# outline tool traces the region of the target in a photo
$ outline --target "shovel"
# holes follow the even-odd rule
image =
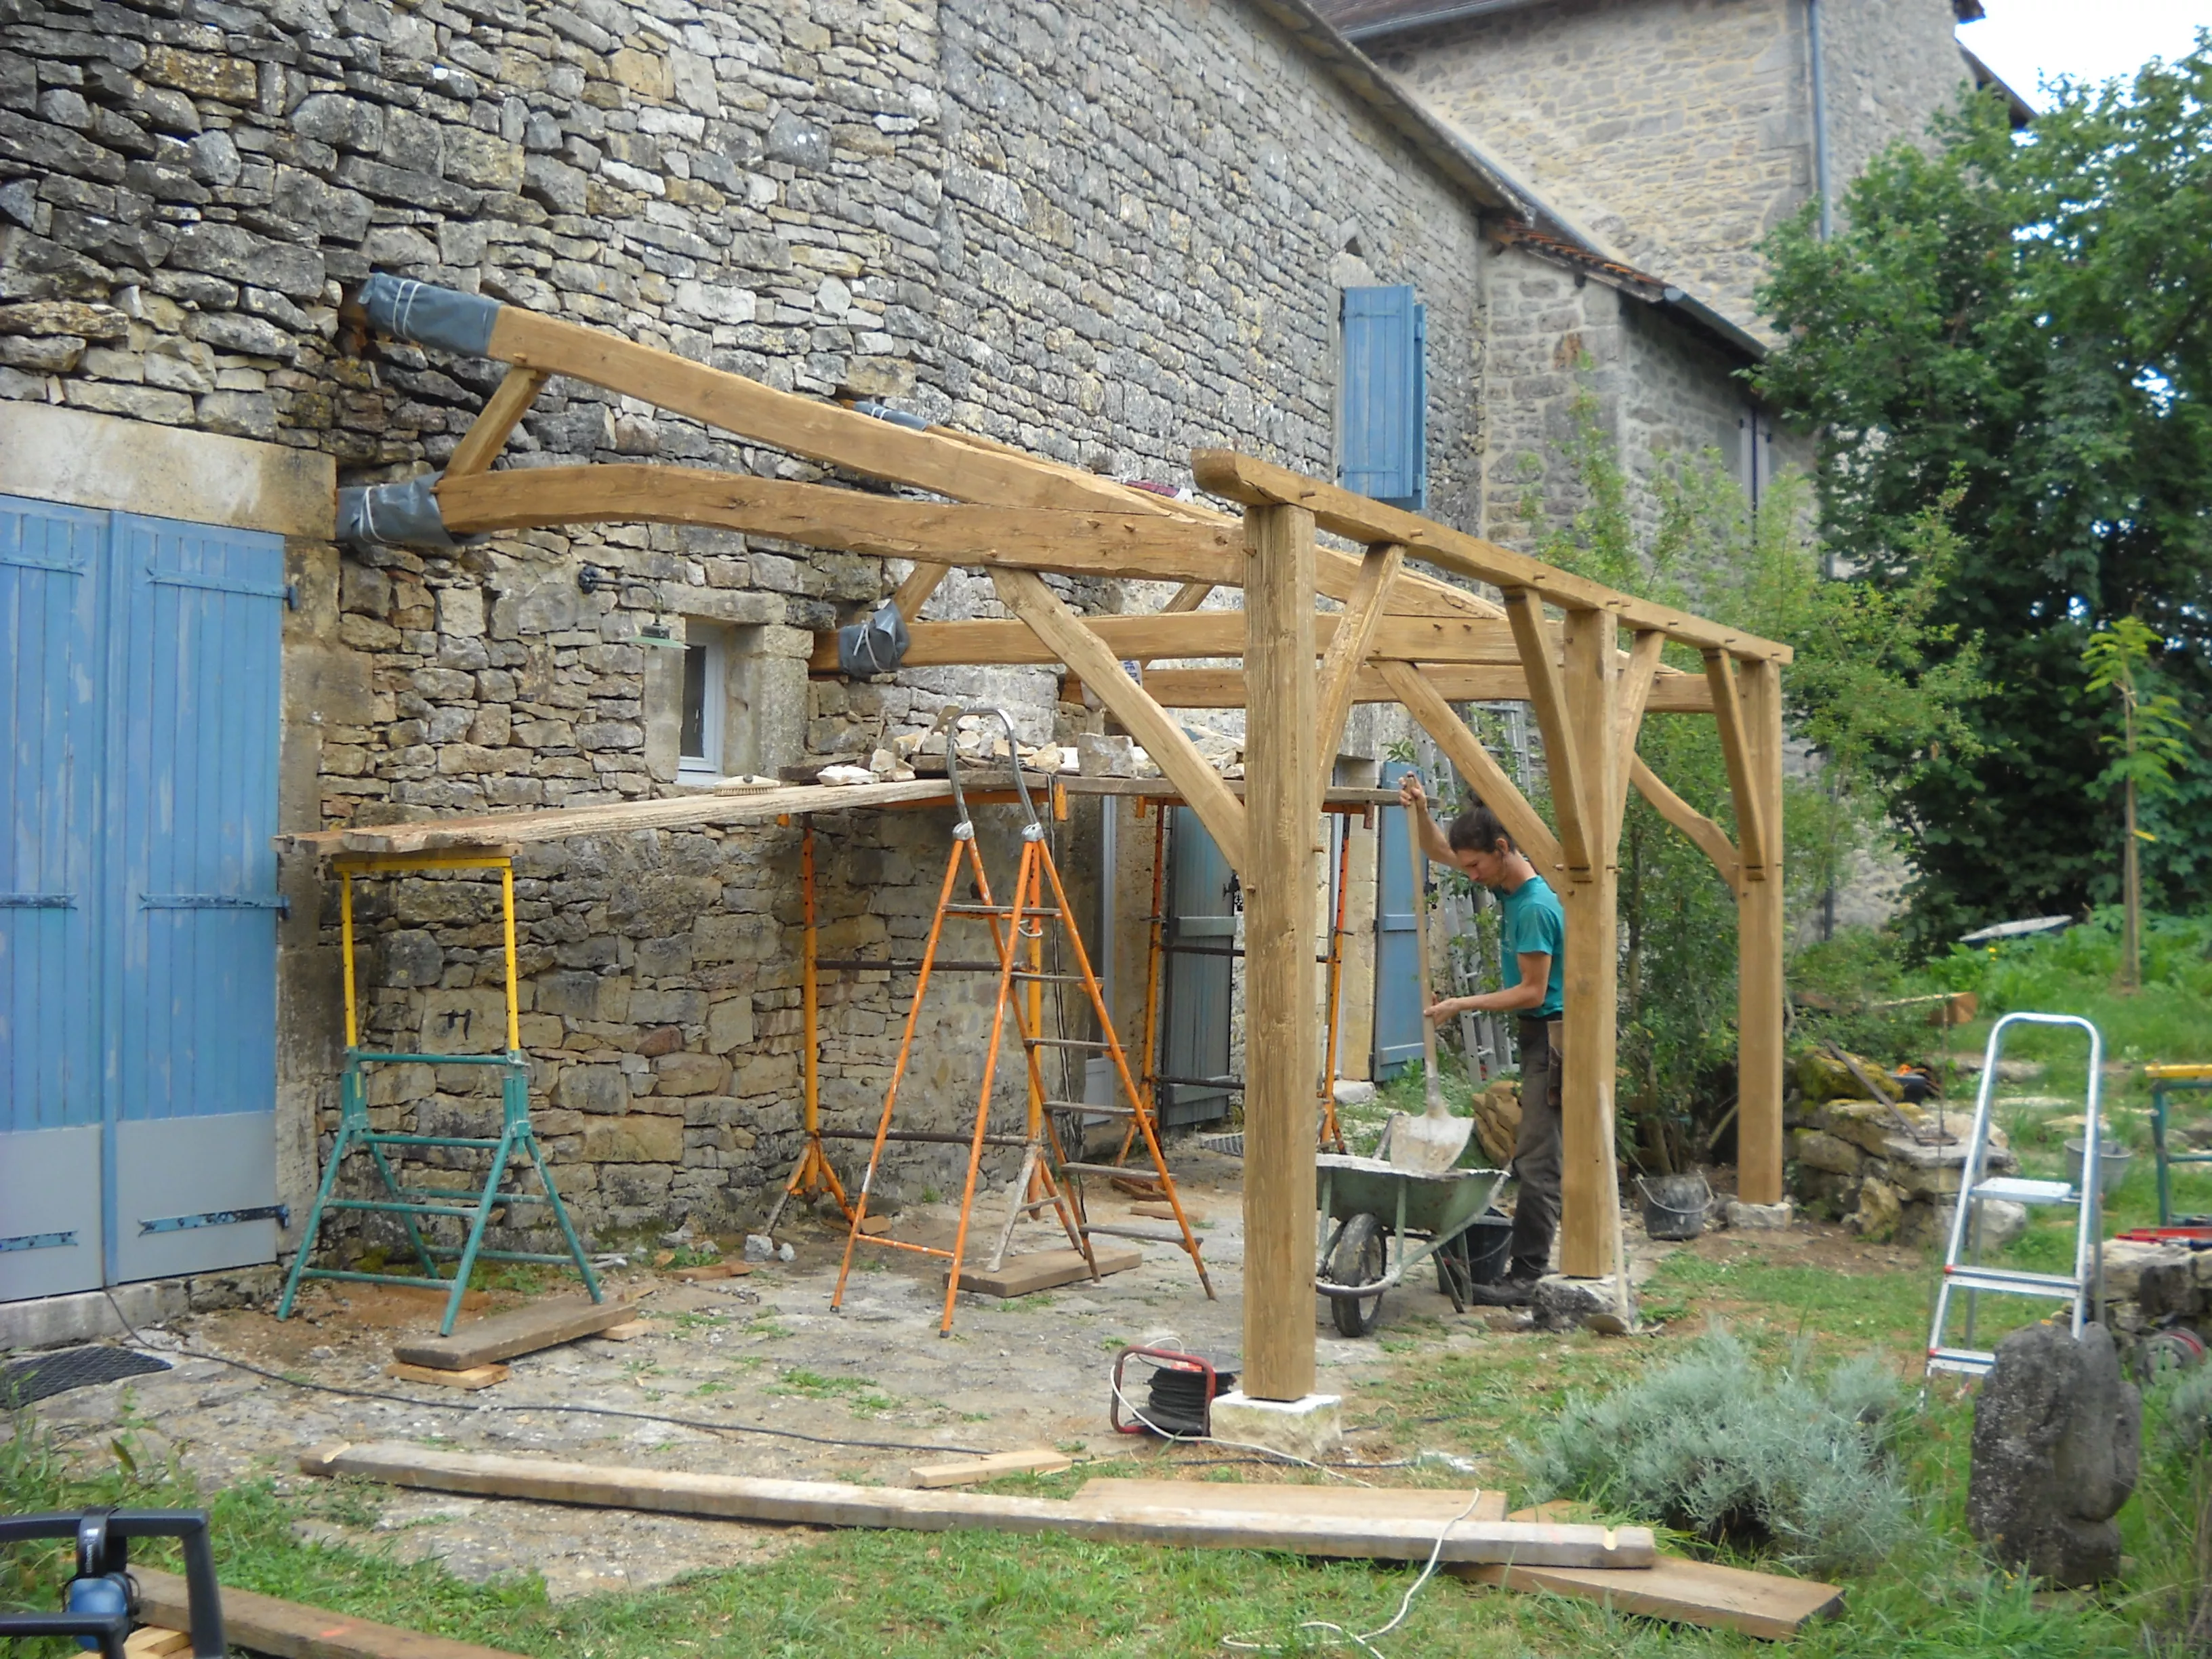
[[[1425,1012],[1431,1000],[1431,980],[1425,914],[1425,866],[1416,815],[1408,809],[1406,816],[1423,1017],[1426,1098],[1422,1115],[1394,1114],[1388,1127],[1390,1162],[1398,1167],[1418,1173],[1440,1174],[1450,1170],[1466,1148],[1474,1121],[1453,1115],[1443,1096],[1437,1069],[1435,1026]]]

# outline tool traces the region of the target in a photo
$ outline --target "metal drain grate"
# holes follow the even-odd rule
[[[0,1407],[28,1405],[63,1392],[173,1369],[168,1362],[125,1348],[97,1346],[76,1348],[9,1364],[0,1370]]]

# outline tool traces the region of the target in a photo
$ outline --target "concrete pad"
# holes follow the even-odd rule
[[[1341,1395],[1312,1394],[1293,1402],[1252,1399],[1238,1389],[1215,1398],[1210,1407],[1211,1437],[1218,1441],[1239,1443],[1317,1462],[1325,1462],[1342,1452]]]
[[[0,1304],[0,1349],[52,1347],[125,1334],[125,1321],[139,1328],[185,1315],[190,1310],[185,1283],[182,1279],[148,1281],[114,1287],[112,1292],[92,1291]]]

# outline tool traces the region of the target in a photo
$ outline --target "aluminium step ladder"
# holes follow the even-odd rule
[[[2101,1197],[2100,1187],[2101,1036],[2091,1021],[2075,1016],[2014,1012],[1998,1019],[1990,1033],[1958,1200],[1951,1224],[1927,1349],[1926,1374],[1942,1370],[1979,1376],[1991,1370],[1995,1353],[1973,1347],[1976,1301],[1982,1292],[2050,1297],[2072,1303],[2071,1326],[2075,1337],[2101,1307]],[[2089,1045],[2081,1182],[1985,1176],[1984,1168],[2001,1054],[2007,1030],[2021,1024],[2075,1027],[2087,1033]],[[1979,1262],[1978,1203],[1991,1200],[2075,1206],[2077,1221],[2074,1272],[2055,1274],[1986,1266]],[[1945,1340],[1954,1292],[1965,1296],[1964,1334],[1956,1346]]]
[[[953,843],[865,1176],[854,1198],[845,1251],[830,1306],[840,1309],[858,1248],[891,1249],[946,1261],[947,1283],[939,1334],[951,1334],[986,1146],[1021,1146],[1024,1153],[989,1267],[1001,1267],[1019,1221],[1048,1209],[1096,1279],[1099,1278],[1093,1237],[1111,1236],[1172,1243],[1189,1256],[1209,1299],[1213,1294],[1196,1233],[1182,1207],[1155,1132],[1149,1099],[1139,1089],[1117,1036],[1020,768],[1012,720],[1001,710],[978,711],[1005,727],[1024,823],[1020,860],[1010,905],[994,901],[961,783],[953,726],[964,712],[956,704],[943,710],[936,728],[945,732],[947,777],[957,812]],[[956,919],[985,921],[998,958],[997,990],[971,1134],[894,1130],[894,1115],[946,921]],[[868,1231],[868,1205],[888,1143],[894,1141],[951,1142],[967,1146],[965,1178],[955,1238],[950,1249]],[[1048,1114],[1054,1111],[1089,1117],[1127,1116],[1140,1132],[1156,1185],[1170,1209],[1172,1230],[1091,1223],[1073,1176],[1126,1177],[1143,1170],[1067,1159]],[[1128,1104],[1048,1098],[1040,1055],[1045,1050],[1101,1052],[1111,1060]],[[1024,1133],[991,1133],[989,1121],[999,1057],[1010,1012],[1022,1044],[1029,1087]],[[1102,1033],[1095,1041],[1046,1036],[1041,993],[1045,983],[1082,986]],[[1079,971],[1047,972],[1042,949],[1045,927],[1057,923]],[[972,902],[956,902],[955,892],[963,868],[969,872]]]

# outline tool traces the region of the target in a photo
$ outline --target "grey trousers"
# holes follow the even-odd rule
[[[1510,1277],[1531,1279],[1548,1273],[1551,1247],[1560,1214],[1562,1169],[1560,1021],[1525,1018],[1517,1023],[1522,1073],[1520,1122],[1512,1169],[1519,1184],[1510,1245]]]

